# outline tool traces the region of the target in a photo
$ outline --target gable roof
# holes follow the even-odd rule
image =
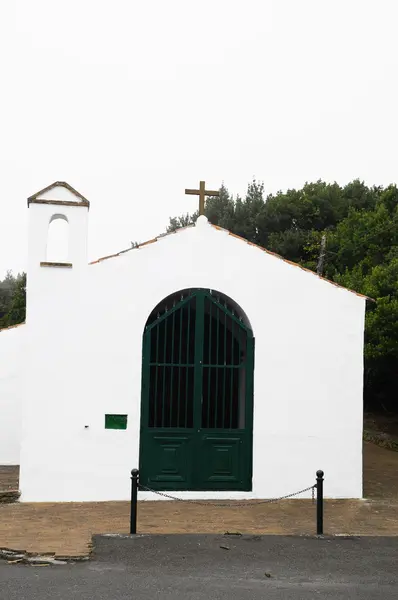
[[[253,247],[290,265],[300,269],[336,287],[347,291],[357,296],[373,302],[375,302],[375,300],[367,296],[345,287],[320,275],[308,268],[287,259],[278,254],[250,241],[219,226],[209,223],[210,226],[218,231],[221,231]],[[139,249],[156,242],[165,237],[177,234],[182,231],[196,226],[192,224],[185,227],[180,228],[172,232],[163,234],[132,247],[128,248],[117,253],[102,257],[89,263],[90,265],[97,264],[106,260],[117,257],[130,251]]]
[[[86,198],[75,189],[66,182],[57,181],[42,189],[31,196],[27,199],[28,207],[31,203],[46,204],[66,205],[71,206],[84,206],[89,207],[90,203]],[[45,199],[41,199],[40,196],[58,187],[61,187],[66,189],[78,199],[75,201],[69,201]]]

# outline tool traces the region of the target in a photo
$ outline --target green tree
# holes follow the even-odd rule
[[[364,277],[363,266],[359,263],[351,272],[347,269],[343,275],[336,277],[337,282],[367,295],[376,300],[368,308],[366,316],[365,341],[365,406],[376,410],[380,407],[398,412],[396,393],[397,389],[396,376],[398,372],[398,257],[385,264],[375,266]]]
[[[194,213],[192,216],[187,213],[176,217],[170,218],[168,227],[167,228],[167,233],[171,233],[181,228],[186,227],[196,222],[197,217],[199,213]]]
[[[8,271],[4,279],[0,281],[0,324],[1,320],[8,310],[14,293],[16,282],[15,278],[10,270]]]
[[[0,322],[0,327],[6,327],[19,324],[25,321],[26,313],[26,274],[24,273],[17,276],[14,280],[14,284],[13,293],[8,306],[7,311],[3,316]]]
[[[347,217],[338,224],[334,232],[329,238],[328,249],[334,253],[333,266],[341,274],[346,269],[350,270],[361,264],[364,276],[375,266],[386,261],[389,255],[398,245],[398,213],[390,214],[384,203],[380,203],[372,210],[360,210],[350,209]]]

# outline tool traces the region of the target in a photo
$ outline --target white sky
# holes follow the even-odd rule
[[[387,0],[140,0],[0,0],[0,277],[8,267],[16,271],[26,268],[27,197],[56,180],[66,180],[90,200],[89,259],[127,248],[131,241],[142,241],[164,231],[169,217],[198,208],[195,196],[184,196],[184,187],[196,187],[202,178],[210,188],[218,188],[223,180],[231,192],[243,194],[252,176],[264,181],[268,193],[320,178],[343,184],[357,176],[370,184],[386,184],[396,181],[398,125],[398,40],[397,35],[398,1]]]

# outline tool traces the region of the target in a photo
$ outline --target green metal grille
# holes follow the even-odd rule
[[[204,291],[192,291],[178,301],[174,298],[170,307],[165,304],[162,311],[148,324],[146,334],[150,346],[149,359],[149,404],[148,427],[164,428],[241,429],[245,427],[246,367],[248,329],[226,302]],[[196,416],[195,405],[200,401],[200,414]]]
[[[195,347],[196,297],[188,297],[178,304],[173,306],[169,312],[166,306],[166,311],[156,319],[149,328],[150,354],[149,367],[150,371],[149,410],[148,427],[169,427],[192,428],[193,422]]]

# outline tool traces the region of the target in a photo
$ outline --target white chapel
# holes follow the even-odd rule
[[[28,198],[29,222],[26,323],[0,331],[0,465],[20,465],[21,502],[127,500],[130,496],[130,470],[139,467],[141,485],[154,490],[169,492],[182,498],[261,499],[278,497],[313,485],[317,469],[325,470],[324,496],[336,498],[362,498],[363,345],[366,298],[342,287],[214,225],[201,214],[196,224],[89,263],[87,257],[88,200],[66,183],[58,181]],[[68,231],[68,255],[62,263],[48,256],[48,234],[54,221],[62,220]],[[140,492],[142,499],[156,499],[151,491]],[[309,490],[300,497],[311,497]]]

